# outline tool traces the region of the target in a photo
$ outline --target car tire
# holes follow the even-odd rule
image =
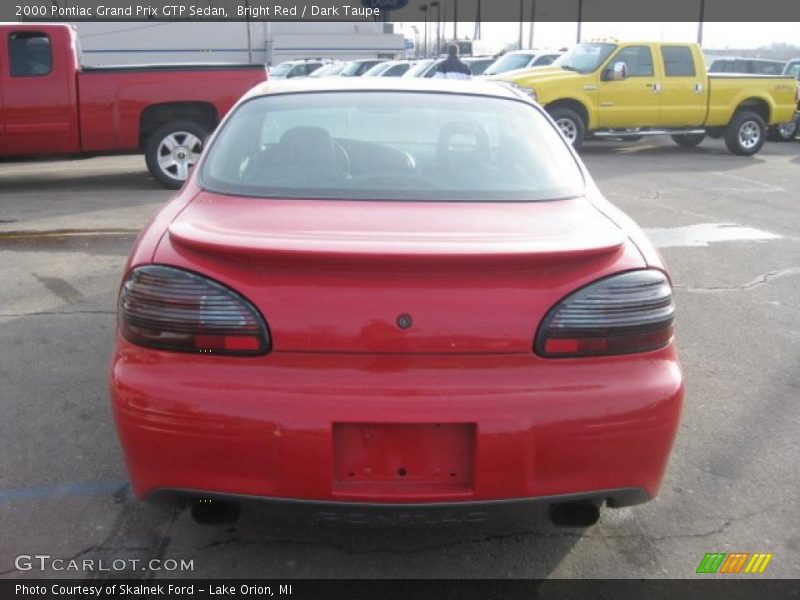
[[[680,146],[688,148],[698,146],[705,139],[706,135],[705,133],[700,133],[696,134],[678,134],[670,135],[673,141]]]
[[[199,158],[203,142],[208,133],[205,127],[194,121],[174,121],[166,124],[154,131],[149,137],[145,146],[145,158],[148,169],[155,179],[164,186],[170,189],[179,189],[187,179],[192,168]]]
[[[766,139],[766,126],[762,117],[751,111],[743,110],[736,113],[726,128],[724,136],[726,146],[731,153],[741,156],[748,156],[756,154],[762,147]]]
[[[798,120],[796,119],[792,121],[792,122],[772,127],[768,130],[767,139],[774,141],[781,141],[785,142],[792,141],[796,136],[798,132]]]
[[[556,107],[548,112],[567,141],[575,150],[579,150],[586,136],[586,126],[583,120],[579,114],[571,109],[564,107]]]

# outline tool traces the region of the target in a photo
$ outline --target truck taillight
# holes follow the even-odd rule
[[[118,310],[120,334],[134,344],[164,350],[231,355],[253,355],[264,354],[270,350],[270,340],[265,321],[255,307],[237,293],[223,285],[198,274],[173,267],[150,265],[133,269],[126,278],[120,291]]]
[[[542,323],[535,342],[535,353],[548,358],[625,354],[650,351],[666,346],[673,338],[675,306],[669,281],[662,271],[649,269],[621,273],[592,283],[569,295],[552,308]]]

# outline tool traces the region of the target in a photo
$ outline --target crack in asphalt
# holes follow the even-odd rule
[[[139,233],[139,229],[113,228],[94,228],[76,229],[64,228],[66,229],[42,230],[22,230],[0,231],[0,240],[13,239],[30,239],[60,237],[108,236],[125,236],[134,235]]]
[[[78,310],[74,311],[46,311],[26,313],[12,313],[0,314],[0,318],[9,318],[32,317],[41,316],[64,315],[93,314],[107,314],[112,315],[116,314],[116,311],[110,310]]]
[[[84,548],[62,560],[66,563],[94,553],[108,553],[141,552],[147,555],[137,559],[142,567],[138,570],[132,565],[124,570],[83,572],[86,579],[105,579],[123,575],[127,578],[147,580],[153,579],[157,572],[144,567],[154,560],[163,561],[171,542],[171,532],[180,514],[178,509],[171,510],[162,518],[147,519],[144,524],[136,523],[141,516],[138,511],[138,504],[130,500],[127,483],[112,495],[122,504],[121,511],[115,518],[108,533],[103,540]],[[147,545],[128,545],[125,538],[130,537],[132,527],[138,534],[153,538],[153,542],[146,541]],[[0,577],[22,572],[15,568],[0,571]],[[58,560],[62,557],[51,557],[51,560]]]
[[[149,564],[154,559],[162,560],[171,541],[170,532],[180,513],[178,509],[170,510],[166,519],[156,519],[147,523],[144,534],[155,538],[155,543],[140,547],[129,548],[123,544],[124,538],[129,534],[128,529],[134,523],[137,516],[137,504],[133,502],[128,494],[127,484],[116,493],[116,498],[122,498],[122,509],[104,540],[93,548],[111,552],[117,552],[130,549],[148,552],[149,556],[140,560],[145,564]],[[128,569],[124,573],[126,578],[150,580],[155,577],[156,573],[144,568],[140,571]],[[90,575],[95,579],[106,579],[112,575],[95,572]],[[157,530],[164,525],[165,531],[161,534]],[[122,571],[116,571],[112,576],[119,577]],[[117,539],[121,544],[114,544]]]
[[[757,288],[775,279],[787,276],[800,274],[800,267],[792,267],[768,272],[760,275],[749,282],[741,285],[735,286],[699,287],[679,285],[673,287],[678,290],[696,293],[713,293],[735,291],[742,291]]]

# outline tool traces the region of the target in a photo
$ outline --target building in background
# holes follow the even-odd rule
[[[84,22],[74,23],[78,31],[83,53],[83,64],[90,66],[119,64],[209,62],[256,62],[274,65],[287,60],[318,57],[345,60],[360,58],[403,58],[409,51],[402,35],[395,33],[391,23],[365,22],[279,22],[151,22]]]

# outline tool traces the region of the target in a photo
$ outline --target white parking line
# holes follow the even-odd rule
[[[707,173],[724,179],[732,180],[737,183],[744,184],[747,187],[711,187],[705,188],[705,191],[728,192],[769,193],[778,193],[787,191],[783,187],[752,178],[719,171],[712,171]]]
[[[730,223],[703,223],[699,224],[672,228],[650,228],[645,230],[650,240],[659,248],[676,247],[705,247],[712,243],[732,241],[760,241],[782,239],[781,235],[766,231]]]

